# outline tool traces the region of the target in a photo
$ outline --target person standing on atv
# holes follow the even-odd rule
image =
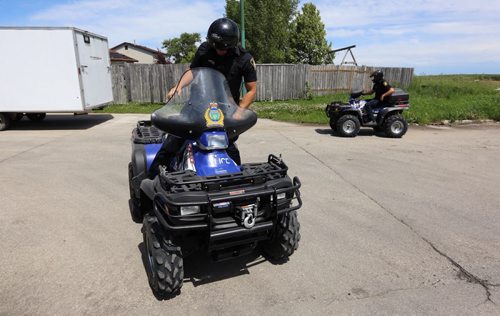
[[[377,108],[382,107],[387,103],[388,97],[394,93],[394,88],[390,86],[388,82],[384,78],[383,72],[380,70],[375,70],[370,76],[372,79],[373,87],[370,91],[366,92],[363,91],[362,95],[369,95],[375,93],[375,98],[368,100],[364,107],[366,111],[368,117],[371,122],[375,121],[372,111],[373,108]]]
[[[230,19],[226,18],[220,18],[211,23],[207,33],[207,40],[200,45],[190,65],[190,69],[198,67],[207,67],[215,69],[223,73],[227,80],[233,99],[241,108],[248,109],[255,99],[257,88],[257,84],[256,65],[252,55],[245,51],[239,44],[239,29],[236,23]],[[158,152],[153,161],[149,170],[148,177],[152,180],[159,172],[158,166],[162,164],[168,164],[182,146],[184,139],[169,135]],[[182,88],[188,84],[192,79],[192,73],[188,70],[179,83],[170,89],[167,95],[169,99],[176,94],[181,94]],[[235,143],[237,139],[231,139],[226,151],[236,164],[241,165],[241,160],[238,148]],[[240,91],[242,80],[244,80],[247,92],[240,101]]]

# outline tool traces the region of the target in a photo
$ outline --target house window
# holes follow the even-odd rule
[[[128,45],[126,45],[124,46],[125,50],[128,50]]]

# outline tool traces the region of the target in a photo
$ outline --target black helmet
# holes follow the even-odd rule
[[[370,76],[370,78],[374,78],[371,80],[374,82],[379,82],[383,80],[384,75],[382,71],[380,70],[375,70]]]
[[[239,30],[237,24],[233,20],[226,18],[221,18],[214,21],[210,26],[207,33],[207,41],[213,48],[218,49],[228,49],[233,48],[237,46],[239,41]]]

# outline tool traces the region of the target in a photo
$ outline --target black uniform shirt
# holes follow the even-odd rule
[[[380,100],[380,98],[383,94],[391,89],[391,87],[387,81],[383,80],[379,82],[374,84],[373,86],[373,90],[375,93],[375,99]],[[384,99],[384,103],[386,100],[387,99]]]
[[[253,57],[240,46],[230,50],[223,56],[219,56],[215,50],[206,42],[203,42],[199,47],[191,63],[190,68],[203,67],[213,68],[223,73],[227,80],[233,97],[236,103],[239,103],[241,82],[243,78],[245,82],[253,82],[257,81],[256,69]]]

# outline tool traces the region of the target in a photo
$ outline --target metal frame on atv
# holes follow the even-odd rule
[[[407,132],[408,124],[402,115],[403,111],[409,108],[409,98],[408,94],[402,90],[398,89],[390,96],[388,106],[381,108],[373,109],[373,114],[375,118],[375,122],[367,122],[367,117],[363,107],[365,101],[357,99],[362,95],[361,91],[355,91],[351,93],[349,103],[345,103],[340,101],[335,101],[327,105],[325,109],[325,113],[330,119],[329,123],[333,131],[338,133],[341,137],[355,137],[359,133],[361,126],[366,127],[371,127],[378,132],[384,132],[387,137],[394,138],[401,138]]]

